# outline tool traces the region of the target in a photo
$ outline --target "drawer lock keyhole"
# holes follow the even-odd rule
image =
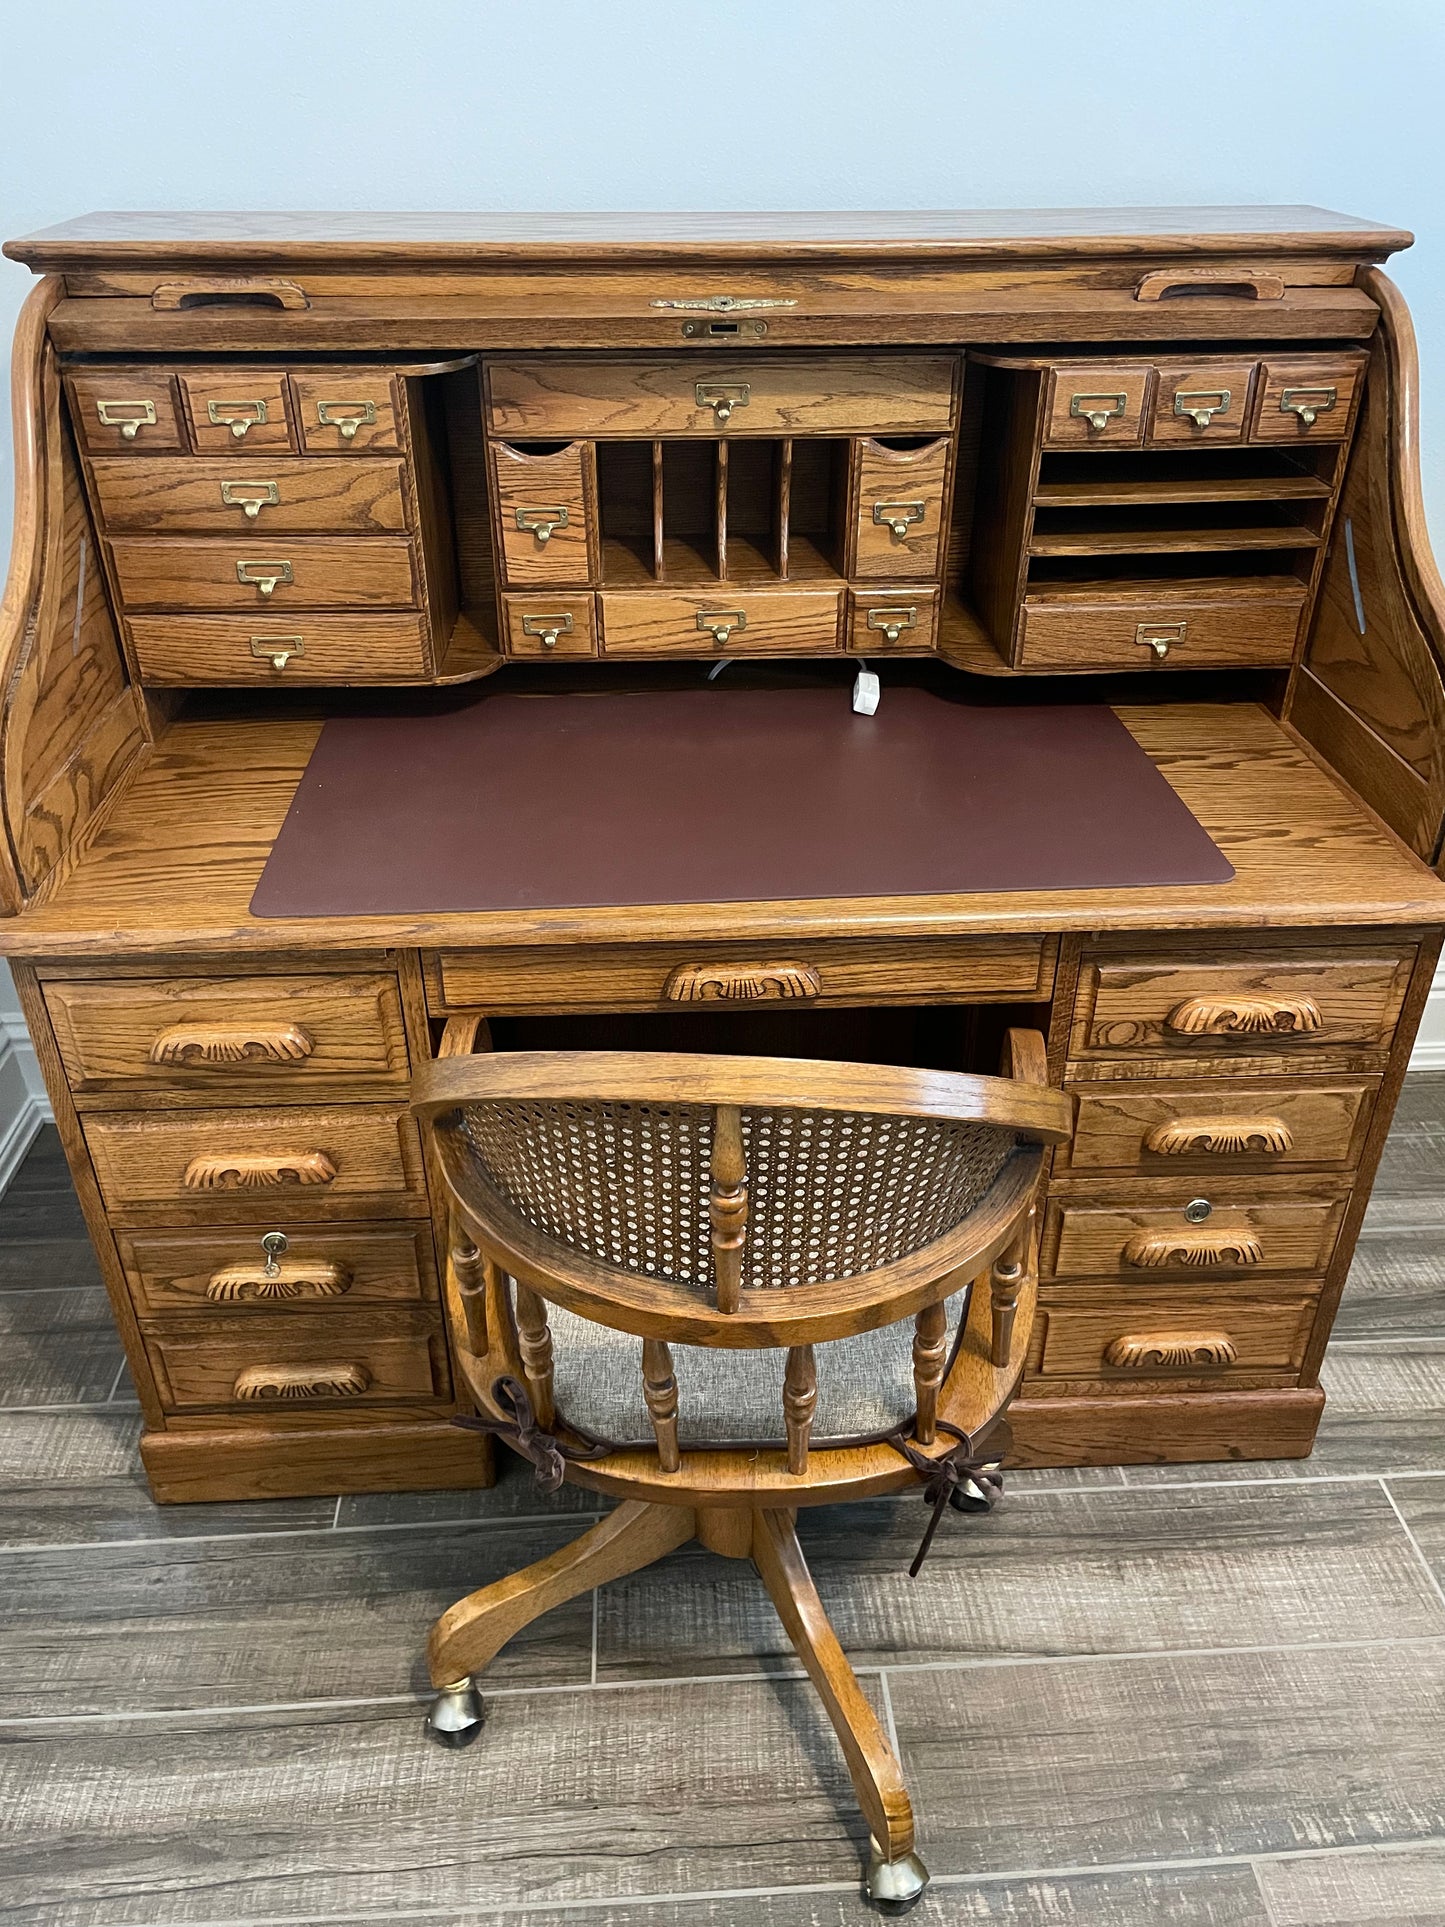
[[[280,1274],[279,1258],[289,1249],[289,1237],[281,1231],[270,1231],[261,1238],[261,1246],[266,1258],[265,1271],[265,1278],[275,1280]]]
[[[1188,1202],[1184,1208],[1184,1218],[1191,1224],[1203,1223],[1211,1216],[1213,1207],[1208,1199],[1200,1197]]]

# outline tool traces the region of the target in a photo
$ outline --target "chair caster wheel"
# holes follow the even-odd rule
[[[470,1745],[480,1733],[484,1722],[482,1703],[471,1678],[467,1675],[442,1689],[427,1715],[425,1726],[428,1736],[438,1744],[451,1749],[459,1749]]]
[[[902,1916],[918,1904],[929,1882],[929,1875],[920,1858],[911,1852],[891,1862],[885,1860],[876,1841],[870,1836],[868,1866],[864,1881],[864,1895],[886,1916]]]
[[[949,1496],[949,1504],[959,1512],[976,1514],[990,1512],[1001,1502],[1003,1495],[1003,1476],[1000,1462],[995,1462],[984,1466],[953,1489]]]

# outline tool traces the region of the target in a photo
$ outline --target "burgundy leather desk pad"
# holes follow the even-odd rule
[[[495,697],[442,716],[331,719],[324,727],[250,905],[256,917],[472,912],[661,904],[1221,883],[1234,870],[1112,711],[1104,706],[967,707],[915,689],[886,690],[877,716],[856,716],[841,689]]]

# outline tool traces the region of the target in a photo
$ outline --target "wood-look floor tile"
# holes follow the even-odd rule
[[[497,1481],[494,1487],[409,1493],[350,1494],[342,1497],[337,1518],[338,1525],[377,1525],[502,1520],[519,1516],[573,1519],[575,1532],[586,1530],[586,1520],[610,1511],[614,1502],[607,1496],[569,1484],[552,1493],[539,1490],[531,1466],[506,1447],[497,1448]]]
[[[1387,1853],[1376,1851],[1264,1862],[1259,1865],[1259,1881],[1268,1900],[1274,1927],[1438,1927],[1445,1918],[1445,1840]]]
[[[1445,1612],[1383,1491],[1375,1485],[1214,1487],[1164,1493],[1124,1490],[1009,1497],[991,1516],[946,1516],[918,1578],[907,1571],[927,1515],[923,1504],[873,1503],[805,1510],[798,1526],[804,1551],[835,1630],[856,1666],[874,1666],[1002,1656],[1129,1652],[1374,1638],[1384,1622],[1398,1638],[1445,1635]],[[794,1663],[791,1646],[752,1567],[692,1548],[599,1593],[598,1677],[664,1677]]]
[[[1439,1583],[1445,1586],[1445,1476],[1413,1479],[1399,1479],[1389,1484],[1389,1493]]]
[[[1361,1233],[1332,1333],[1332,1341],[1371,1340],[1393,1337],[1445,1337],[1445,1187],[1425,1214],[1419,1205],[1372,1204]]]
[[[8,1553],[0,1561],[0,1719],[382,1696],[428,1690],[422,1654],[430,1624],[453,1601],[556,1550],[573,1533],[569,1524],[486,1529],[464,1526],[412,1532],[318,1532]],[[542,1617],[507,1646],[487,1673],[495,1684],[572,1684],[590,1677],[592,1622],[590,1594]]]
[[[1415,1840],[1445,1830],[1445,1642],[1414,1645],[993,1666],[890,1674],[890,1687],[905,1769],[918,1813],[923,1854],[934,1873],[1119,1865]]]
[[[104,1410],[0,1413],[0,1548],[138,1539],[172,1539],[219,1533],[260,1533],[330,1526],[336,1502],[328,1497],[243,1503],[160,1506],[151,1498],[138,1457],[140,1418],[132,1410]]]
[[[46,1289],[100,1288],[101,1284],[99,1268],[89,1239],[83,1235],[78,1237],[60,1236],[0,1241],[0,1293]]]
[[[448,1909],[492,1921],[501,1907],[856,1880],[864,1835],[839,1750],[810,1685],[732,1681],[722,1685],[522,1694],[491,1699],[486,1732],[464,1753],[447,1753],[425,1740],[417,1713],[401,1707],[10,1730],[0,1760],[0,1809],[6,1816],[4,1920],[11,1927],[183,1927],[183,1923],[290,1919]]]
[[[98,1288],[61,1290],[15,1291],[0,1295],[0,1408],[105,1401],[124,1357],[105,1292]]]

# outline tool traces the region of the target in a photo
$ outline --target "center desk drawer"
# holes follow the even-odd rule
[[[103,457],[92,461],[92,477],[107,533],[242,534],[248,540],[278,533],[342,532],[365,535],[403,533],[407,527],[402,462],[378,460],[361,463],[346,459],[265,458],[243,467],[226,458],[155,459],[144,464],[125,457]]]
[[[1067,1088],[1077,1107],[1073,1142],[1056,1150],[1052,1175],[1138,1172],[1156,1178],[1191,1172],[1269,1170],[1314,1165],[1348,1167],[1356,1161],[1373,1108],[1379,1078],[1287,1084],[1252,1078],[1245,1081],[1222,1079],[1186,1084],[1156,1082],[1082,1083]]]
[[[952,425],[955,364],[949,357],[893,356],[768,359],[684,357],[598,361],[545,359],[492,360],[487,364],[488,424],[493,434],[511,438],[619,437],[804,433],[911,434],[947,431]]]
[[[1221,1055],[1308,1054],[1311,1049],[1344,1046],[1387,1051],[1401,1008],[1415,954],[1411,946],[1383,946],[1377,950],[1355,952],[1206,954],[1195,958],[1178,954],[1130,958],[1099,955],[1085,960],[1079,978],[1070,1049],[1073,1059],[1165,1052],[1178,1061]]]
[[[1193,1184],[1149,1187],[1140,1184],[1119,1189],[1115,1198],[1094,1193],[1085,1198],[1054,1190],[1047,1203],[1041,1253],[1041,1273],[1060,1278],[1116,1278],[1142,1287],[1167,1280],[1323,1271],[1330,1261],[1348,1198],[1328,1195],[1304,1196],[1266,1180],[1213,1184],[1201,1179]]]
[[[564,947],[444,951],[427,960],[428,994],[433,1009],[622,1011],[717,1003],[802,1002],[843,1005],[877,1002],[904,1004],[1021,999],[1040,1002],[1051,996],[1056,945],[1051,939],[1023,934],[975,939],[739,945]]]
[[[46,1004],[70,1087],[80,1098],[103,1093],[183,1092],[193,1104],[284,1098],[328,1092],[353,1097],[406,1089],[409,1061],[397,981],[383,973],[350,975],[239,978],[51,979],[43,985]]]
[[[117,1241],[135,1306],[141,1316],[202,1311],[217,1317],[242,1311],[317,1316],[366,1304],[412,1305],[437,1302],[430,1223],[342,1226],[296,1222],[282,1209],[268,1225],[232,1226],[223,1229],[121,1233]]]
[[[354,1313],[319,1319],[271,1314],[216,1320],[170,1319],[144,1333],[163,1405],[172,1410],[219,1406],[292,1419],[312,1408],[330,1413],[342,1407],[444,1398],[450,1391],[444,1344],[432,1314],[374,1311],[359,1319]]]
[[[273,1219],[280,1204],[309,1217],[393,1217],[425,1214],[428,1208],[418,1134],[404,1107],[357,1105],[331,1108],[88,1114],[84,1121],[86,1141],[111,1219],[120,1224]]]
[[[116,578],[126,609],[266,612],[283,608],[362,609],[414,606],[417,600],[411,546],[408,541],[373,538],[326,540],[267,535],[259,529],[255,536],[230,540],[119,538],[110,543]]]
[[[736,592],[723,582],[715,590],[700,594],[604,591],[601,596],[603,655],[717,655],[721,657],[751,654],[812,653],[838,650],[842,597],[835,591],[795,591]]]

